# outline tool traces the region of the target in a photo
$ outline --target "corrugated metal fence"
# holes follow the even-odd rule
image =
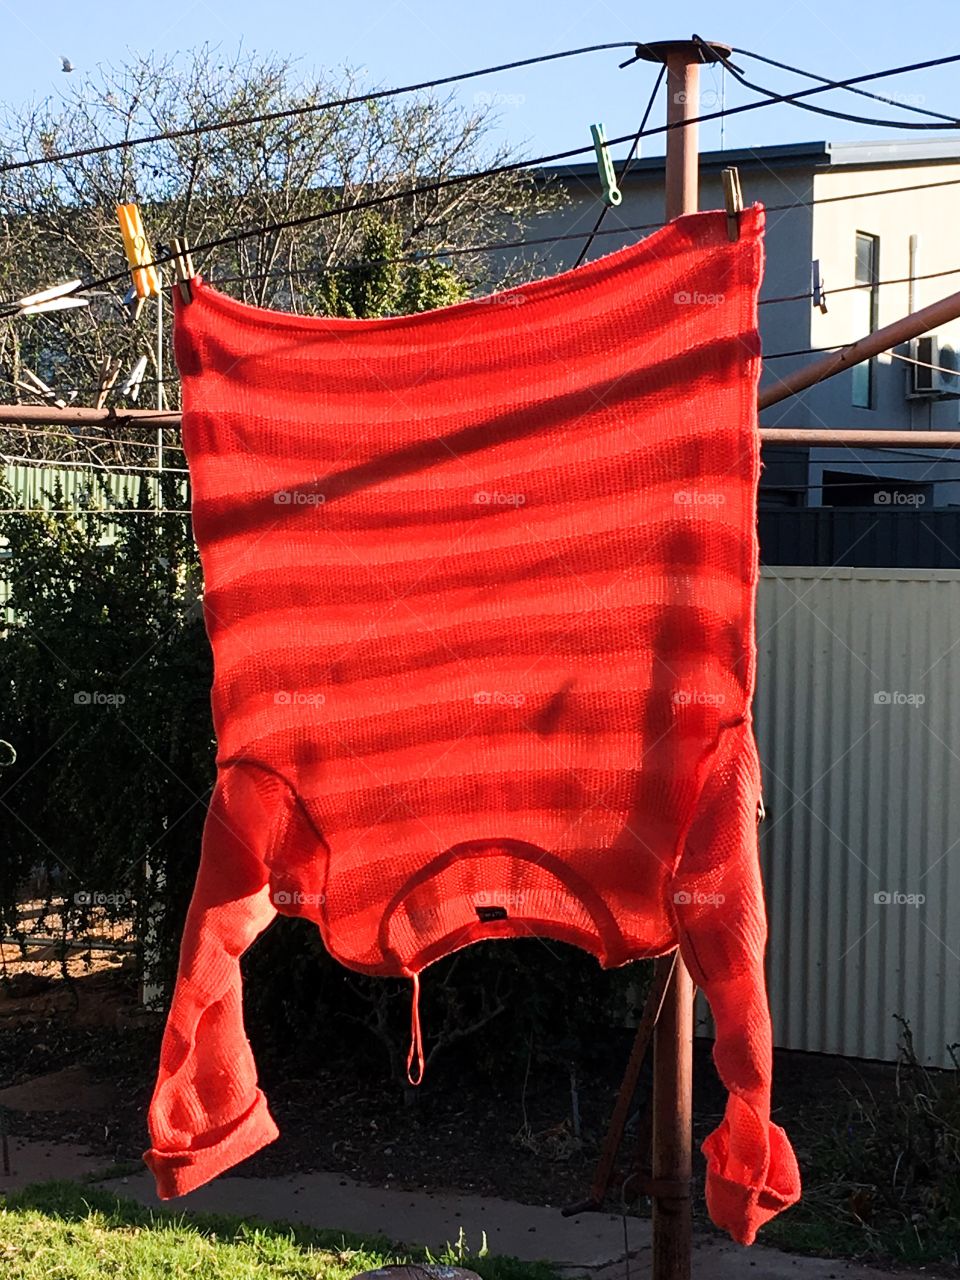
[[[758,686],[755,710],[768,817],[762,828],[762,853],[770,926],[768,965],[775,1043],[783,1047],[889,1060],[895,1059],[898,1030],[895,1013],[909,1019],[920,1057],[929,1063],[949,1066],[948,1044],[960,1041],[960,570],[764,568],[758,595]]]

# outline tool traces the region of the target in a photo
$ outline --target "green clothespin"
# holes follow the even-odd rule
[[[622,202],[622,194],[618,187],[612,160],[608,152],[603,123],[590,126],[596,153],[600,179],[603,191],[603,198],[608,206],[619,206]]]

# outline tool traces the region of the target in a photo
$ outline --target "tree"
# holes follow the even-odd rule
[[[515,229],[559,198],[522,173],[482,177],[426,194],[408,195],[412,188],[494,167],[516,158],[507,148],[490,143],[491,107],[467,111],[429,92],[316,109],[364,91],[358,75],[348,70],[304,78],[290,59],[238,54],[230,58],[207,46],[178,59],[139,58],[71,80],[63,99],[9,112],[0,125],[0,151],[8,163],[122,142],[139,136],[176,133],[180,136],[53,164],[0,170],[0,297],[17,298],[48,284],[77,277],[92,281],[126,269],[114,206],[119,201],[138,202],[157,251],[178,234],[199,245],[243,232],[258,232],[195,257],[195,267],[220,288],[249,303],[305,313],[363,315],[430,308],[476,289],[491,290],[516,281],[519,268],[463,249],[501,237],[505,222]],[[104,357],[120,359],[125,370],[146,355],[149,367],[145,384],[153,402],[157,373],[153,306],[133,325],[122,303],[125,283],[94,291],[89,308],[0,322],[0,396],[7,401],[29,398],[18,385],[24,366],[79,404],[93,402]],[[0,432],[0,447],[7,455],[143,463],[143,435],[110,431],[29,435],[21,431]],[[168,333],[163,363],[167,404],[179,404]],[[335,211],[369,197],[397,196],[371,213]],[[193,134],[195,127],[266,114],[272,119]],[[271,232],[271,224],[332,213],[333,217]],[[377,259],[424,254],[411,271]],[[362,290],[372,267],[381,292]],[[429,256],[458,249],[448,262]],[[114,391],[111,403],[132,403]]]

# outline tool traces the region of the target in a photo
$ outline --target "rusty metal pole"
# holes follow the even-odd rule
[[[692,1168],[692,1060],[694,987],[690,976],[678,955],[654,1035],[654,1061],[652,1165],[653,1216],[652,1253],[652,1280],[691,1280],[692,1222],[690,1187]],[[699,65],[730,54],[729,46],[686,41],[668,41],[645,46],[642,57],[667,64],[667,126],[665,184],[665,215],[667,221],[698,210],[698,126],[689,122],[698,115]],[[660,967],[673,963],[672,955],[657,960]]]

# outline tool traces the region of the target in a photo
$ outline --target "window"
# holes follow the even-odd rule
[[[875,330],[878,325],[879,282],[879,237],[857,231],[855,258],[855,283],[861,287],[853,291],[854,317],[854,333],[856,337]],[[874,408],[875,359],[855,365],[852,370],[852,403],[855,407]]]

